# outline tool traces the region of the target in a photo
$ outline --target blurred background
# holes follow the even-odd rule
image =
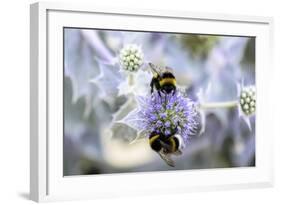
[[[237,84],[255,85],[255,39],[251,37],[210,35],[120,31],[65,28],[64,35],[64,176],[75,175],[154,171],[221,168],[255,166],[255,117],[250,118],[251,130],[239,115],[237,107],[205,110],[206,121],[205,130],[202,134],[192,137],[181,156],[174,158],[176,163],[174,168],[167,166],[157,154],[151,150],[146,139],[135,141],[137,131],[125,124],[115,123],[136,108],[134,100],[131,96],[129,88],[122,86],[126,79],[122,73],[122,69],[116,60],[121,49],[128,44],[135,44],[140,46],[144,55],[144,61],[173,68],[174,73],[179,87],[184,89],[190,99],[198,102],[197,93],[203,90],[205,102],[223,102],[237,100],[238,96]],[[149,84],[152,76],[147,72],[145,62],[142,69],[137,73],[135,85],[131,88],[134,92],[143,94],[150,91]]]

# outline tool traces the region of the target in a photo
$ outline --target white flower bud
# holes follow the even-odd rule
[[[249,105],[247,104],[246,104],[243,106],[244,110],[248,110],[249,109]]]
[[[240,106],[243,113],[247,115],[251,115],[255,113],[256,103],[256,96],[255,87],[251,86],[247,86],[249,87],[243,87],[240,95]]]
[[[119,56],[119,61],[121,66],[124,70],[131,71],[137,71],[141,66],[143,62],[143,53],[141,49],[138,45],[132,44],[127,44],[129,45],[125,45],[121,50]]]

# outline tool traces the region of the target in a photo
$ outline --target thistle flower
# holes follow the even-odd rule
[[[122,68],[127,71],[135,71],[139,70],[139,69],[143,63],[143,58],[144,56],[141,47],[135,44],[126,44],[121,50],[119,56],[119,62]]]
[[[198,119],[198,114],[197,110],[193,101],[183,96],[179,91],[174,94],[169,94],[160,96],[158,93],[154,93],[150,96],[144,99],[138,114],[139,119],[141,119],[138,126],[142,130],[144,130],[150,133],[154,131],[162,132],[167,135],[174,133],[180,135],[183,139],[186,144],[189,138],[196,133],[199,124]]]

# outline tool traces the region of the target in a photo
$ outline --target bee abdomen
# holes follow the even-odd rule
[[[175,86],[176,84],[176,79],[173,77],[165,77],[167,78],[162,78],[159,83],[161,87],[166,85],[170,85]]]
[[[161,149],[162,148],[161,143],[159,137],[160,139],[160,135],[158,134],[152,133],[149,138],[149,142],[150,146],[154,151],[159,152]]]

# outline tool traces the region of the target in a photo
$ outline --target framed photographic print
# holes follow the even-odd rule
[[[236,188],[263,187],[272,185],[272,133],[269,100],[272,40],[272,19],[267,17],[256,17],[164,11],[97,8],[93,5],[81,5],[49,3],[36,3],[31,6],[31,115],[31,170],[30,195],[32,200],[45,201],[120,196],[155,193],[166,193]]]

